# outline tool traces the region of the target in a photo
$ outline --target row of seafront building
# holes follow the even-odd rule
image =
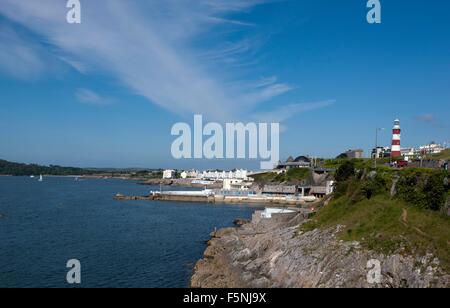
[[[174,170],[165,170],[163,175],[164,179],[174,179],[175,177],[189,181],[193,184],[199,184],[204,186],[205,190],[201,192],[186,192],[186,197],[192,197],[192,194],[214,196],[216,201],[221,200],[225,202],[271,202],[292,204],[296,204],[314,201],[332,193],[334,186],[334,182],[330,175],[330,170],[315,168],[315,160],[304,156],[300,156],[295,159],[290,158],[284,163],[280,162],[276,168],[270,172],[281,174],[293,168],[310,169],[314,183],[300,183],[302,184],[282,183],[278,184],[274,183],[261,184],[255,182],[253,177],[261,173],[267,173],[267,171],[256,172],[240,169],[229,171],[198,171],[194,170],[178,173]],[[159,192],[165,195],[173,195],[178,198],[184,192]],[[209,185],[215,184],[217,188],[218,182],[221,186],[217,189],[209,189]]]
[[[209,180],[215,180],[234,179],[247,180],[248,178],[249,171],[242,169],[231,171],[202,171],[202,172],[195,170],[186,171],[182,171],[179,176],[183,179]],[[164,170],[163,175],[163,179],[174,179],[178,173],[174,170],[170,169],[168,170]]]
[[[434,155],[439,154],[448,148],[448,143],[440,144],[433,142],[432,143],[414,148],[415,147],[401,148],[401,156],[407,161],[411,161],[415,159],[420,159],[425,157],[428,155]],[[391,147],[378,147],[372,150],[372,158],[385,158],[391,156]]]

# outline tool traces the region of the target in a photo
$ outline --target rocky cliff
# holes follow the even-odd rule
[[[191,281],[191,286],[201,288],[260,288],[277,287],[300,288],[355,287],[450,287],[450,277],[440,268],[439,261],[430,254],[423,256],[411,256],[401,251],[391,255],[385,255],[362,248],[358,242],[345,242],[338,239],[338,234],[342,226],[324,230],[316,230],[305,233],[299,231],[304,219],[301,214],[287,214],[268,219],[255,219],[242,227],[224,229],[214,232],[202,259],[196,265]],[[370,270],[367,265],[369,260],[378,260],[381,267],[381,283],[369,283],[367,277]]]

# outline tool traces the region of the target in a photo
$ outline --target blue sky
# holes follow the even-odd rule
[[[380,144],[389,145],[391,127],[395,118],[401,118],[403,131],[402,146],[415,146],[432,141],[442,142],[450,140],[450,26],[448,1],[430,1],[382,0],[382,25],[369,25],[366,20],[366,0],[265,1],[261,0],[185,0],[124,1],[118,0],[82,1],[82,25],[69,25],[66,21],[65,0],[0,0],[0,158],[14,161],[97,167],[174,167],[179,168],[244,167],[257,168],[258,162],[172,160],[169,147],[174,139],[170,134],[171,126],[179,121],[192,122],[194,113],[202,113],[208,120],[223,122],[270,120],[282,122],[281,157],[301,154],[332,157],[350,148],[363,148],[367,152],[374,144],[376,126],[388,128],[380,137]]]

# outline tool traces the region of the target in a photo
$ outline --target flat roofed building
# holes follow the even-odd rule
[[[349,150],[346,152],[345,153],[349,159],[357,158],[356,159],[364,158],[364,151],[361,149],[357,149],[353,150]]]

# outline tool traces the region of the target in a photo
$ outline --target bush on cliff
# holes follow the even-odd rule
[[[335,178],[338,183],[341,182],[346,181],[350,178],[355,176],[355,164],[353,161],[347,160],[336,170]]]
[[[447,198],[448,190],[449,192],[448,172],[444,171],[437,171],[409,170],[402,173],[397,184],[397,197],[417,207],[437,211],[441,210],[445,205]]]
[[[372,197],[377,195],[386,193],[387,189],[388,180],[387,179],[383,174],[379,173],[377,173],[374,177],[367,180],[363,181],[361,189],[362,192],[367,199],[371,199]]]

